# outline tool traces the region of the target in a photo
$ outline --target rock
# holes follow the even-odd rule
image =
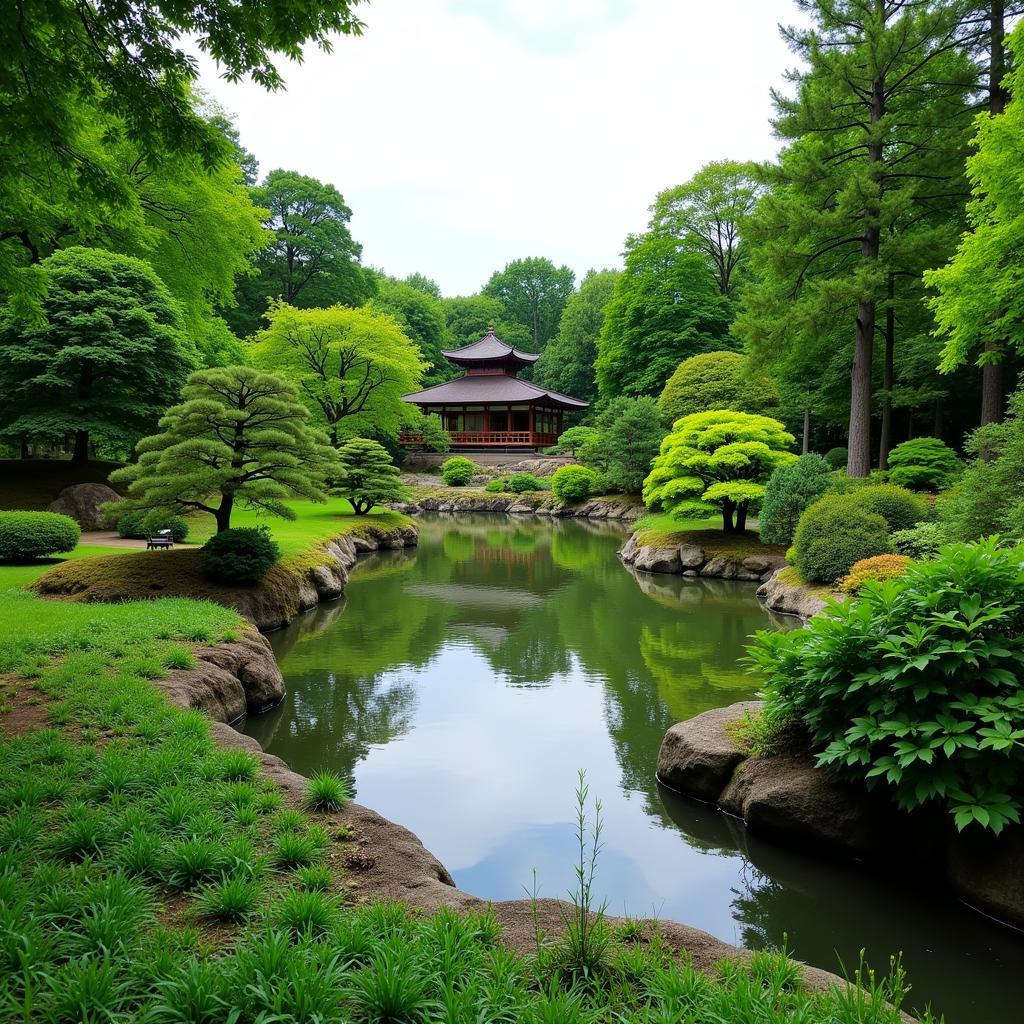
[[[809,754],[782,754],[769,757],[750,757],[737,767],[728,785],[719,797],[719,804],[725,810],[742,818],[751,829],[784,835],[789,840],[806,840],[859,856],[880,851],[891,844],[892,832],[886,820],[890,815],[865,790],[843,783],[823,769],[816,767]]]
[[[757,595],[769,610],[780,613],[796,615],[808,619],[824,610],[827,598],[843,599],[844,595],[839,592],[830,591],[826,588],[800,584],[791,584],[781,577],[782,568],[774,572],[758,589]]]
[[[681,569],[679,548],[668,548],[640,547],[633,561],[634,568],[641,571],[660,573],[679,573]]]
[[[951,837],[947,852],[946,875],[958,893],[968,904],[1017,927],[1024,926],[1024,825],[1007,827],[998,837],[973,825]]]
[[[632,564],[640,548],[638,543],[636,534],[634,533],[629,537],[624,546],[620,549],[618,553],[622,560],[628,564]]]
[[[773,559],[767,556],[757,555],[745,557],[741,562],[743,569],[760,577],[770,570],[782,567],[785,563],[784,559]]]
[[[700,568],[700,575],[704,577],[710,577],[724,579],[735,579],[739,577],[740,569],[739,563],[735,558],[723,556],[714,556]]]
[[[691,578],[695,578],[700,576],[699,572],[695,569],[685,569],[682,574],[684,577]]]
[[[703,549],[695,544],[686,543],[679,546],[679,551],[680,565],[685,570],[691,570],[698,569],[707,561],[707,557]]]
[[[760,710],[762,702],[750,701],[710,710],[672,726],[665,735],[657,758],[657,776],[665,785],[686,795],[707,801],[716,801],[729,782],[736,767],[746,756],[727,729],[728,724],[740,720],[745,713]]]
[[[379,550],[379,542],[375,537],[371,536],[353,535],[352,540],[354,547],[357,552],[366,552]]]
[[[49,511],[69,516],[77,522],[83,529],[93,530],[106,525],[105,519],[100,512],[100,508],[104,503],[122,501],[121,496],[108,485],[101,483],[80,483],[64,488],[57,497],[48,507]]]

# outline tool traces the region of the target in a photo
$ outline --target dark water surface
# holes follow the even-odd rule
[[[327,767],[347,776],[359,801],[407,827],[448,867],[460,887],[488,899],[521,898],[535,868],[542,896],[561,896],[573,885],[573,793],[578,768],[585,768],[590,789],[604,803],[605,843],[597,883],[612,913],[674,918],[748,948],[786,942],[795,956],[834,971],[839,957],[852,969],[863,946],[870,962],[881,968],[900,949],[914,987],[910,1002],[944,1013],[949,1024],[1024,1020],[1024,938],[911,881],[795,853],[748,835],[739,822],[660,788],[653,776],[658,747],[669,724],[752,695],[757,683],[737,665],[748,633],[774,624],[755,601],[753,585],[634,574],[615,557],[624,535],[611,524],[481,516],[421,519],[419,549],[370,555],[353,572],[346,598],[312,611],[270,637],[289,689],[282,707],[245,723],[244,729],[303,774]]]

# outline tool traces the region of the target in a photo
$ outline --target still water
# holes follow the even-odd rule
[[[573,792],[579,767],[604,806],[605,832],[597,882],[611,913],[674,918],[749,948],[786,942],[795,956],[828,969],[856,965],[861,947],[879,968],[902,949],[916,1008],[929,1003],[952,1024],[1021,1020],[1024,936],[996,926],[907,878],[884,879],[869,871],[807,857],[757,839],[714,808],[678,797],[657,784],[653,770],[662,735],[675,721],[752,696],[758,684],[738,665],[746,636],[760,628],[789,628],[794,620],[772,619],[756,602],[753,585],[632,573],[615,557],[625,535],[611,524],[480,517],[421,518],[419,548],[368,556],[354,569],[345,599],[315,609],[270,637],[289,689],[281,707],[246,722],[243,729],[304,774],[329,767],[348,778],[358,800],[411,829],[449,869],[460,887],[489,899],[521,898],[535,868],[542,896],[562,896],[573,884]]]

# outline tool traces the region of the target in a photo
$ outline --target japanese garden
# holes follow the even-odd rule
[[[983,1024],[1019,1020],[1024,957],[1024,50],[1024,4],[1008,0],[772,0],[770,44],[739,23],[763,8],[731,0],[717,14],[666,3],[545,5],[428,0],[414,12],[383,0],[316,3],[12,0],[0,21],[0,1022],[282,1023]],[[656,101],[637,67],[684,78],[654,59],[611,69],[608,51],[632,60],[644,19],[684,24],[710,68],[765,107],[760,150],[722,100],[722,137],[687,128],[702,98],[680,90],[665,137],[648,143],[664,182],[650,189],[641,106]],[[516,81],[591,61],[626,105],[609,105],[606,169],[567,109],[507,110]],[[502,162],[533,168],[543,190],[563,159],[630,196],[625,232],[613,205],[563,196],[565,223],[503,186]],[[456,69],[450,101],[485,102],[506,133],[507,152],[479,151],[488,130],[431,107],[449,63]],[[735,54],[714,68],[703,18],[736,21]],[[436,165],[471,167],[481,190],[475,200],[435,185]],[[309,150],[282,142],[277,111],[311,129]],[[461,75],[456,30],[475,42],[472,89]],[[765,50],[768,88],[743,56],[746,39]],[[412,50],[436,59],[437,81],[414,80]],[[351,94],[324,86],[348,61],[358,68]]]

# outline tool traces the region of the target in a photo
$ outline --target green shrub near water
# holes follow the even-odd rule
[[[37,511],[1,511],[0,516],[0,563],[25,563],[44,556],[71,551],[78,545],[81,534],[79,525],[68,516],[56,513]]]
[[[854,563],[877,555],[889,553],[892,549],[886,520],[866,505],[856,502],[852,494],[827,494],[810,506],[801,516],[794,535],[793,561],[801,577],[808,582],[832,584],[849,573]]]
[[[555,497],[559,500],[565,502],[578,502],[598,493],[601,487],[601,476],[593,470],[582,466],[563,466],[554,473],[552,479],[552,490]]]
[[[486,483],[484,490],[489,493],[499,493],[505,491],[505,480],[502,478],[494,478]]]
[[[812,453],[803,455],[794,462],[777,468],[773,471],[766,485],[759,515],[760,539],[765,543],[790,544],[799,519],[804,510],[828,490],[831,482],[831,470],[828,464],[821,456]]]
[[[203,545],[200,555],[200,565],[203,576],[213,582],[229,586],[244,586],[257,584],[280,557],[280,550],[266,526],[229,529],[214,535]]]
[[[530,473],[521,472],[511,475],[505,482],[505,489],[512,493],[524,493],[540,491],[545,489],[545,483],[534,475]]]
[[[766,676],[767,714],[777,720],[796,718],[809,728],[819,763],[844,778],[871,786],[884,786],[905,810],[936,802],[953,814],[958,829],[973,823],[997,832],[1020,817],[1024,771],[1024,701],[1019,680],[1024,676],[1024,548],[1004,549],[995,537],[973,545],[945,546],[933,560],[911,566],[905,574],[884,584],[867,584],[857,600],[831,606],[829,615],[813,617],[805,628],[786,633],[759,632],[750,648],[751,659]]]
[[[908,440],[894,447],[889,454],[889,478],[892,483],[914,489],[936,491],[948,485],[962,468],[962,464],[954,451],[936,437],[920,437]]]
[[[441,470],[442,477],[445,483],[450,486],[466,486],[477,471],[476,465],[467,458],[460,456],[455,456],[446,460],[442,463]]]

